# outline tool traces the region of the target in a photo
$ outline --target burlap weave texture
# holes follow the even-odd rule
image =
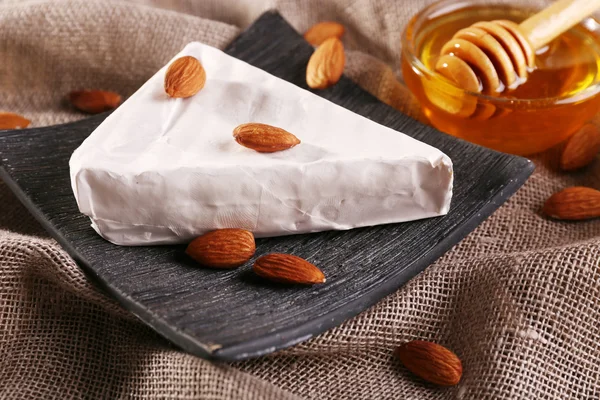
[[[538,170],[522,190],[465,240],[410,283],[363,314],[310,341],[265,358],[226,365],[215,364],[181,353],[92,286],[65,252],[48,237],[4,185],[0,184],[0,399],[58,398],[297,399],[489,399],[501,398],[599,399],[600,391],[600,221],[565,223],[546,220],[538,212],[544,200],[558,189],[577,184],[599,188],[600,162],[579,173],[565,175],[556,171],[557,149],[535,159]],[[318,20],[335,19],[347,26],[348,65],[345,73],[373,94],[409,114],[419,117],[415,104],[394,77],[398,70],[400,33],[409,17],[430,1],[414,0],[306,0],[302,1],[236,0],[139,0],[116,2],[82,0],[44,1],[0,0],[0,110],[22,113],[41,126],[84,118],[63,103],[64,93],[84,86],[113,90],[128,96],[189,41],[197,40],[222,48],[265,10],[276,7],[299,32]],[[453,349],[463,359],[465,375],[456,388],[439,389],[414,379],[393,358],[390,351],[401,342],[417,338],[436,341]]]

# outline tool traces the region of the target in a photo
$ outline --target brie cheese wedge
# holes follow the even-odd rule
[[[453,177],[451,160],[439,150],[367,119],[207,45],[191,42],[177,57],[190,55],[200,60],[206,71],[206,84],[199,93],[188,99],[172,99],[166,95],[163,85],[165,66],[99,126],[72,155],[70,166],[72,188],[81,212],[91,218],[93,228],[104,238],[118,245],[138,245],[184,243],[208,231],[220,228],[243,228],[251,231],[258,237],[264,237],[330,230],[344,230],[358,227],[407,221],[447,214],[451,200]],[[301,143],[291,149],[274,153],[259,153],[238,144],[233,137],[234,127],[247,122],[264,123],[285,129],[299,138]]]

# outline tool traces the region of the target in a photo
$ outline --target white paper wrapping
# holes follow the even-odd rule
[[[213,48],[199,43],[191,43],[177,56],[190,55],[200,60],[208,74],[205,86],[197,95],[187,99],[169,99],[164,91],[163,82],[166,67],[162,69],[99,126],[74,153],[70,161],[72,186],[80,211],[91,218],[94,229],[107,240],[120,245],[164,244],[185,242],[207,231],[229,227],[243,228],[253,231],[257,237],[273,236],[358,227],[413,220],[447,214],[451,200],[453,176],[451,160],[439,150],[369,120]],[[269,154],[259,153],[241,146],[233,139],[232,132],[237,125],[248,122],[260,122],[280,127],[296,135],[303,142],[290,150]]]

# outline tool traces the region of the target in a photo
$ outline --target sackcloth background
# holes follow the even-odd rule
[[[575,184],[600,188],[600,161],[579,173],[565,175],[556,171],[557,149],[535,158],[538,170],[518,193],[471,235],[410,283],[369,310],[317,338],[262,359],[228,364],[214,364],[178,351],[86,281],[80,269],[40,227],[4,185],[0,183],[0,399],[107,398],[250,399],[600,399],[600,221],[566,223],[546,220],[538,211],[546,198],[556,191]],[[320,20],[337,20],[348,28],[344,41],[349,54],[345,74],[380,99],[419,119],[419,110],[398,80],[401,32],[409,18],[430,0],[197,0],[145,0],[125,1],[71,0],[44,1],[0,0],[0,110],[24,114],[38,127],[85,118],[65,105],[62,97],[72,89],[98,88],[130,95],[189,41],[198,40],[222,49],[265,10],[276,9],[301,33]],[[465,374],[458,387],[440,389],[413,378],[392,356],[392,349],[404,341],[418,338],[438,342],[454,350],[462,358]]]

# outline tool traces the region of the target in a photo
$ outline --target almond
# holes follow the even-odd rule
[[[306,77],[306,81],[309,87],[315,89],[324,89],[337,83],[342,76],[345,64],[345,56],[343,44],[338,38],[332,37],[324,41],[315,51],[310,58],[307,66]]]
[[[442,346],[431,342],[415,340],[406,343],[400,346],[396,349],[395,354],[406,368],[419,377],[431,383],[442,386],[452,386],[458,384],[461,378],[463,370],[461,361],[453,352]]]
[[[264,278],[277,282],[295,284],[315,284],[324,283],[326,280],[323,272],[314,265],[307,261],[299,257],[286,254],[273,253],[263,256],[256,260],[253,269],[256,274]]]
[[[600,217],[600,191],[585,187],[571,187],[554,194],[545,203],[543,209],[543,213],[552,218],[563,220],[582,220]]]
[[[167,70],[164,81],[165,92],[172,98],[187,98],[195,95],[204,87],[206,80],[206,73],[200,61],[191,56],[184,56],[173,61]]]
[[[568,140],[561,157],[560,164],[561,169],[568,171],[578,169],[587,166],[593,161],[600,150],[600,130],[593,124],[586,124]]]
[[[251,232],[241,229],[220,229],[205,234],[193,240],[188,246],[186,250],[187,254],[196,261],[205,266],[215,268],[228,269],[238,267],[245,263],[254,255],[256,247],[254,237]]]
[[[319,46],[327,39],[334,37],[341,39],[345,31],[344,26],[336,22],[328,21],[324,21],[314,25],[305,32],[304,37],[307,42],[314,46]]]
[[[31,122],[27,119],[20,115],[13,113],[4,112],[0,112],[0,130],[4,130],[25,128],[29,126]]]
[[[295,135],[288,132],[283,129],[265,124],[257,123],[248,123],[237,126],[232,133],[236,141],[241,145],[259,152],[268,153],[285,150],[295,146],[301,142]]]
[[[97,114],[103,112],[112,110],[116,108],[120,105],[122,99],[120,95],[114,92],[98,90],[82,90],[78,91],[72,91],[69,95],[69,101],[74,107],[80,111],[91,114]]]

